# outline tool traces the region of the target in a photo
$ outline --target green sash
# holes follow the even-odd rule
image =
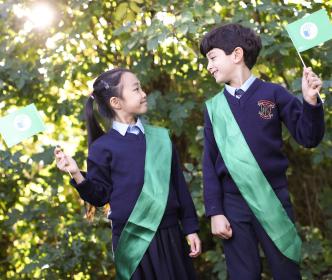
[[[226,166],[231,176],[248,205],[278,249],[287,257],[296,262],[300,262],[301,250],[301,240],[296,230],[295,226],[289,218],[279,199],[275,194],[271,186],[264,175],[253,155],[232,113],[223,91],[218,94],[206,102],[213,129],[215,139]]]
[[[146,141],[146,149],[145,166],[144,183],[142,190],[133,210],[120,236],[114,257],[117,275],[115,279],[122,280],[129,280],[137,267],[146,251],[158,228],[166,207],[169,190],[171,167],[172,147],[170,138],[166,129],[144,125]]]

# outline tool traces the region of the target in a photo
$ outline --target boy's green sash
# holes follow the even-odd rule
[[[120,236],[114,257],[117,275],[115,279],[122,280],[129,280],[137,267],[146,251],[158,228],[166,207],[169,190],[171,168],[172,146],[167,130],[163,128],[159,128],[147,125],[144,125],[146,144],[145,171],[144,178],[144,183],[142,190],[133,210]]]
[[[206,102],[207,108],[211,121],[216,142],[227,168],[231,176],[248,205],[267,233],[279,250],[287,257],[296,262],[300,262],[301,250],[301,240],[296,230],[295,226],[289,218],[279,199],[275,194],[271,186],[264,175],[252,153],[236,121],[223,92],[223,91],[218,94]]]

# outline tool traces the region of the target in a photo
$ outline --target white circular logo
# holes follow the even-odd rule
[[[316,25],[317,24],[315,24],[311,22],[307,22],[303,24],[300,29],[300,33],[303,38],[307,40],[311,40],[315,38],[316,37],[318,33],[318,29]]]
[[[17,115],[14,119],[14,125],[15,129],[19,130],[20,131],[24,131],[28,130],[31,126],[31,120],[29,116],[25,114],[19,114],[21,115]]]

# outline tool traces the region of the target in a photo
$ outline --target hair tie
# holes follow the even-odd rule
[[[99,81],[103,84],[106,90],[110,88],[110,85],[106,82],[103,80]]]
[[[94,101],[95,98],[92,92],[89,97],[93,99]]]

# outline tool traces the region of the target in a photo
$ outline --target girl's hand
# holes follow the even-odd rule
[[[197,234],[198,233],[193,233],[188,235],[187,234],[186,238],[190,245],[191,252],[189,254],[190,257],[194,258],[200,255],[201,253],[201,242]]]
[[[77,165],[75,160],[69,156],[65,154],[59,146],[57,146],[54,151],[55,158],[58,169],[64,172],[68,172],[72,174],[73,176],[79,173],[80,173],[80,171]]]
[[[312,71],[311,67],[307,67],[309,68],[304,68],[303,72],[302,83],[302,87],[303,97],[305,101],[312,105],[316,105],[317,103],[317,97],[322,86],[322,82],[320,78]]]

